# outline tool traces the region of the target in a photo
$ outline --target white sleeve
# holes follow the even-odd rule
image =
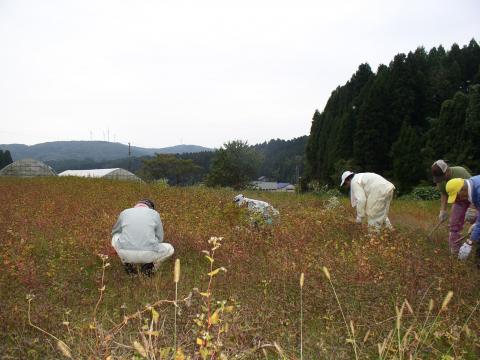
[[[365,192],[363,188],[359,183],[355,182],[351,182],[351,195],[353,199],[353,196],[356,200],[356,206],[357,216],[361,218],[364,218],[366,214],[365,215],[366,200],[366,196]]]
[[[119,234],[121,233],[122,227],[121,228],[122,222],[122,213],[121,213],[118,218],[114,226],[113,227],[112,232],[112,236],[118,233]]]

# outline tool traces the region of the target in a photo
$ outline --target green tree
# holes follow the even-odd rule
[[[474,86],[480,82],[480,46],[473,38],[468,45],[461,48],[455,43],[448,52],[441,45],[427,52],[422,47],[406,54],[397,54],[388,65],[380,65],[374,74],[367,64],[362,64],[349,81],[333,91],[323,111],[315,111],[305,154],[307,182],[314,179],[326,184],[337,178],[342,163],[347,161],[365,171],[373,171],[388,177],[397,175],[411,178],[402,180],[403,186],[409,187],[419,178],[417,173],[400,174],[399,170],[406,159],[396,163],[395,155],[402,148],[400,136],[412,144],[418,142],[426,147],[416,149],[418,162],[427,170],[434,158],[446,158],[452,163],[468,165],[471,169],[480,169],[480,157],[475,146],[479,136],[474,136],[477,120],[475,106]],[[396,151],[392,150],[396,143]]]
[[[393,174],[398,186],[400,192],[403,193],[409,192],[421,179],[425,177],[425,169],[421,158],[419,155],[419,151],[422,147],[422,140],[417,131],[405,121],[401,128],[399,137],[392,147],[393,169]]]
[[[0,169],[12,163],[12,158],[9,150],[0,150]]]
[[[390,111],[388,106],[390,102],[388,82],[389,78],[389,69],[385,66],[380,66],[375,81],[370,89],[367,97],[361,106],[359,113],[356,131],[354,138],[354,157],[355,163],[359,165],[362,170],[382,173],[389,167],[390,161],[389,157],[390,145],[388,140]]]
[[[323,112],[315,111],[312,121],[311,131],[306,148],[306,173],[308,178],[315,179],[325,182],[331,182],[331,178],[332,172],[335,172],[335,165],[339,160],[352,158],[354,150],[353,141],[358,122],[359,109],[365,98],[374,79],[374,75],[368,64],[361,64],[356,72],[345,85],[334,90],[331,95]]]
[[[143,165],[141,172],[146,179],[155,180],[166,178],[175,185],[184,184],[188,177],[200,171],[200,167],[194,164],[191,159],[181,159],[172,154],[158,154],[152,159],[143,160]]]
[[[230,186],[236,189],[242,188],[250,181],[256,177],[261,163],[261,157],[257,151],[245,142],[239,140],[235,140],[224,144],[222,148],[218,149],[215,153],[211,169],[206,181],[208,186]]]
[[[466,110],[465,127],[465,134],[467,138],[464,145],[464,152],[465,164],[476,174],[478,174],[480,170],[480,149],[478,145],[480,137],[480,85],[470,86],[468,106]]]
[[[263,160],[259,171],[259,175],[265,176],[273,181],[286,182],[290,182],[294,183],[298,180],[296,175],[303,176],[303,168],[305,148],[308,139],[307,135],[302,137],[296,138],[289,140],[283,140],[277,139],[252,146],[256,150],[261,154]]]

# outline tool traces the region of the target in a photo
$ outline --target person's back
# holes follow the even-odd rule
[[[159,251],[159,243],[163,242],[163,229],[159,214],[155,210],[145,207],[136,207],[123,210],[119,217],[119,220],[113,229],[111,233],[121,232],[117,243],[119,248],[129,250],[146,250]]]
[[[392,200],[395,186],[378,174],[368,172],[362,173],[356,173],[347,170],[342,173],[340,186],[350,187],[350,194],[352,207],[356,208],[357,214],[356,222],[360,224],[363,218],[367,217],[368,225],[377,229],[377,230],[384,225],[391,229],[392,227],[388,215],[390,204]]]
[[[139,201],[133,208],[127,209],[121,212],[117,221],[112,230],[112,245],[115,249],[125,267],[128,274],[135,274],[137,271],[135,264],[142,264],[141,270],[144,274],[151,275],[158,267],[160,263],[173,255],[174,250],[172,245],[163,242],[163,228],[159,213],[155,209],[153,201],[147,199]]]
[[[472,187],[471,192],[472,202],[474,206],[478,209],[480,209],[480,175],[477,175],[472,177],[468,180],[471,182]]]
[[[367,172],[365,173],[360,173],[356,174],[352,180],[352,182],[356,182],[362,186],[366,194],[370,194],[376,192],[381,192],[382,194],[390,192],[391,190],[395,188],[394,185],[384,178],[376,173]]]

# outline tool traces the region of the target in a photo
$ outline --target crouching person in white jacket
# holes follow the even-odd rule
[[[116,251],[125,267],[126,272],[131,275],[137,273],[137,265],[140,265],[141,272],[150,277],[158,267],[160,263],[173,255],[174,249],[172,245],[163,242],[164,233],[162,224],[159,213],[155,209],[153,201],[146,199],[140,201],[132,208],[126,209],[121,212],[117,221],[112,230],[112,245]]]
[[[242,194],[240,194],[234,197],[234,201],[238,206],[242,206],[246,205],[249,211],[253,214],[259,215],[264,223],[269,225],[273,224],[274,220],[278,220],[279,215],[279,211],[272,206],[268,203],[264,201],[247,198]],[[258,218],[253,217],[252,221],[255,225],[259,225],[258,222]]]
[[[340,186],[350,187],[351,205],[356,208],[357,216],[356,222],[361,223],[366,216],[369,227],[379,230],[383,225],[392,230],[393,228],[390,221],[388,215],[390,204],[392,200],[395,188],[394,185],[379,175],[374,173],[360,173],[356,174],[350,171],[346,171],[342,174]]]

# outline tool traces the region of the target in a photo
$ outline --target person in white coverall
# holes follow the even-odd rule
[[[388,217],[389,208],[392,200],[395,188],[394,185],[379,175],[374,173],[360,173],[356,174],[350,171],[345,171],[341,177],[341,182],[340,186],[344,186],[350,188],[351,206],[356,208],[357,215],[356,222],[361,224],[363,219],[367,218],[368,226],[379,230],[383,225],[390,229],[393,228]]]
[[[263,217],[265,223],[269,224],[273,223],[274,218],[278,217],[279,213],[273,206],[268,203],[264,201],[247,198],[242,194],[240,194],[234,197],[234,202],[239,206],[247,205],[249,211],[259,214]]]
[[[164,233],[162,224],[159,213],[155,209],[155,205],[152,200],[145,199],[140,201],[132,208],[126,209],[121,212],[117,221],[112,230],[112,245],[116,251],[125,267],[127,274],[132,275],[137,273],[137,264],[141,265],[141,272],[150,277],[158,267],[160,263],[173,255],[174,249],[172,245],[163,242]]]

